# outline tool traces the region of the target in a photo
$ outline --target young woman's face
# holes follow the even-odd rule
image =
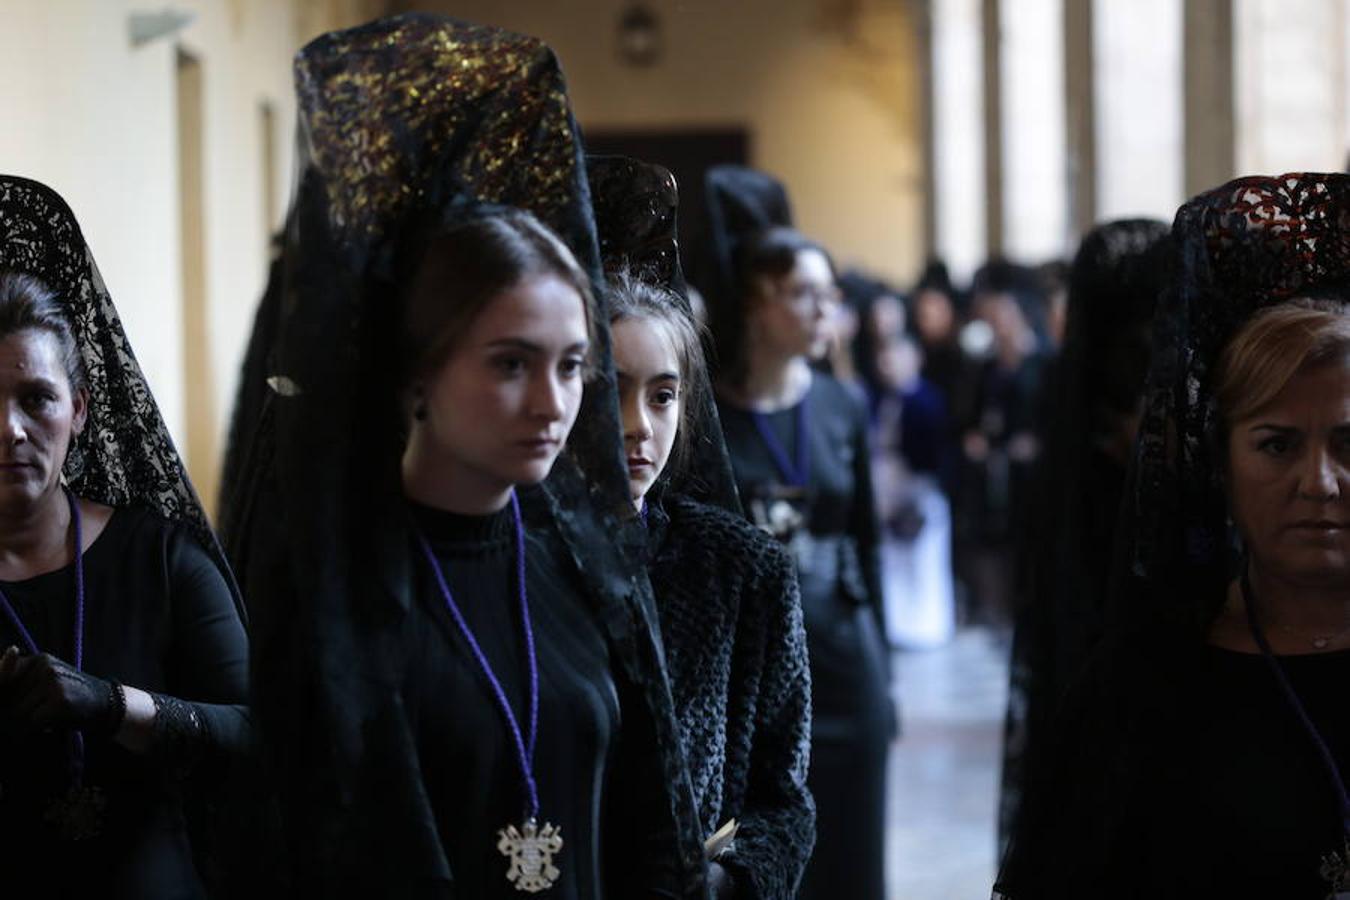
[[[1232,514],[1253,558],[1263,571],[1296,584],[1319,586],[1350,585],[1350,362],[1349,358],[1299,372],[1265,408],[1231,426],[1229,441],[1229,489]]]
[[[84,426],[88,399],[83,392],[73,391],[61,358],[60,344],[56,336],[45,330],[27,329],[0,339],[0,466],[0,510],[10,514],[23,514],[57,487],[70,444]]]
[[[831,323],[840,297],[828,258],[819,250],[809,249],[798,252],[793,269],[781,279],[761,279],[757,301],[750,310],[748,325],[752,340],[782,356],[804,356],[817,359],[827,351],[832,334]]]
[[[612,347],[618,381],[630,491],[635,504],[641,509],[642,499],[660,475],[668,461],[678,433],[682,402],[681,393],[682,381],[678,357],[668,328],[660,321],[645,317],[630,317],[614,323],[612,330]]]
[[[555,275],[527,278],[494,297],[479,314],[441,367],[417,387],[424,416],[414,419],[411,441],[419,441],[428,465],[439,466],[446,480],[459,481],[475,493],[504,491],[514,485],[537,483],[546,477],[566,441],[581,404],[589,339],[584,301],[575,288]]]

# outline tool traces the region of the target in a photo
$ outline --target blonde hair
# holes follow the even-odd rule
[[[1225,347],[1216,370],[1215,397],[1225,433],[1232,424],[1252,416],[1272,401],[1298,372],[1350,355],[1350,317],[1345,303],[1328,297],[1294,299],[1260,311],[1244,324]]]

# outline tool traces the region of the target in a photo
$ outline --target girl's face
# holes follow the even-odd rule
[[[839,300],[839,293],[828,258],[820,250],[809,249],[798,252],[793,269],[781,279],[761,279],[759,293],[749,312],[749,331],[751,338],[763,348],[782,356],[818,358],[827,351],[832,333],[831,323]]]
[[[659,320],[647,317],[631,317],[616,321],[612,327],[612,347],[618,381],[630,491],[635,504],[640,510],[644,497],[668,463],[678,432],[682,405],[682,377],[679,361],[669,329]]]
[[[478,315],[442,365],[414,387],[415,414],[405,457],[405,470],[410,465],[469,501],[500,497],[515,485],[539,483],[548,475],[576,419],[582,399],[589,340],[585,304],[576,289],[555,275],[528,277],[494,297]]]

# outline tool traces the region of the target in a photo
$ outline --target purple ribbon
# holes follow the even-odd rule
[[[809,456],[807,399],[803,398],[794,411],[795,439],[795,461],[789,459],[786,451],[772,427],[767,414],[751,410],[751,417],[764,445],[768,450],[785,482],[796,487],[805,488],[809,482]]]
[[[538,727],[539,683],[534,636],[529,611],[526,584],[524,532],[518,500],[513,490],[511,497],[516,549],[516,571],[523,632],[527,655],[529,679],[529,733],[524,735],[506,697],[504,689],[454,599],[446,581],[441,566],[425,536],[418,530],[414,530],[450,613],[486,678],[513,738],[528,800],[527,818],[536,818],[539,808],[538,792],[533,770],[533,765]]]
[[[74,665],[77,670],[82,670],[85,605],[82,535],[82,522],[77,500],[68,488],[62,487],[69,505],[74,535],[74,570],[76,585],[76,599],[74,633]],[[6,595],[0,589],[0,607],[14,629],[19,635],[28,653],[34,655],[41,652],[36,642]],[[82,732],[77,730],[72,733],[73,748],[72,755],[72,778],[77,787],[82,785],[84,766],[85,746]]]
[[[1252,635],[1262,654],[1268,663],[1290,706],[1297,715],[1315,746],[1333,783],[1339,799],[1344,833],[1350,837],[1350,799],[1342,774],[1331,750],[1310,717],[1283,669],[1274,654],[1255,616],[1255,603],[1248,575],[1244,570],[1240,582],[1248,622]]]

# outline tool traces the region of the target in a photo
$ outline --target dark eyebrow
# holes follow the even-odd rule
[[[654,375],[647,380],[649,384],[662,381],[672,381],[679,382],[680,380],[678,373],[670,372],[665,372]]]
[[[30,376],[22,378],[19,382],[19,386],[27,388],[43,388],[56,393],[59,389],[58,383],[51,379],[41,376]]]
[[[1248,431],[1259,431],[1263,430],[1281,433],[1291,433],[1299,431],[1298,427],[1268,423],[1260,423],[1249,427]]]
[[[505,337],[490,342],[485,346],[490,349],[514,349],[533,354],[541,354],[546,352],[545,348],[533,342],[518,337]],[[589,342],[581,341],[564,348],[563,353],[583,353],[589,348]]]

